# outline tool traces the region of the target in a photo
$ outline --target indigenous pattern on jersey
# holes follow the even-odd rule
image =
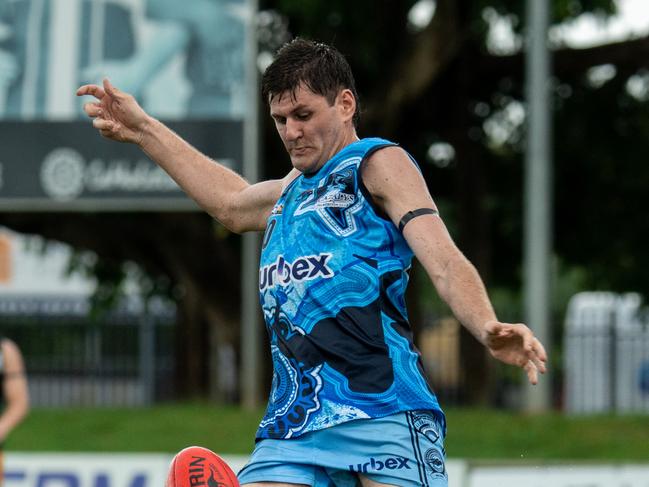
[[[301,175],[288,186],[277,202],[268,220],[261,253],[259,290],[261,303],[270,339],[274,373],[268,408],[257,433],[257,438],[289,438],[356,419],[388,416],[401,411],[427,409],[442,414],[437,401],[424,378],[419,352],[414,347],[404,301],[412,252],[392,222],[379,216],[366,197],[360,174],[360,163],[374,151],[394,144],[382,139],[364,139],[346,147],[332,158],[315,175]]]

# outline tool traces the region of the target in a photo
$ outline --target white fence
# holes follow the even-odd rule
[[[165,484],[167,469],[173,455],[157,454],[89,454],[59,453],[16,453],[8,452],[6,462],[5,487],[161,487]],[[449,477],[449,487],[643,487],[649,487],[649,465],[534,465],[524,466],[512,464],[473,464],[464,460],[453,459],[446,461]],[[246,463],[248,457],[223,455],[225,459],[236,472]]]
[[[570,301],[566,319],[564,347],[566,410],[571,413],[640,412],[649,412],[649,321],[640,296],[633,293],[619,295],[606,292],[577,293]]]

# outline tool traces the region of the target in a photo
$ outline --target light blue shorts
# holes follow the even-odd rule
[[[445,421],[430,411],[409,411],[382,418],[355,420],[326,429],[304,434],[294,439],[265,439],[258,442],[247,465],[238,473],[240,485],[256,482],[278,482],[304,484],[315,487],[352,487],[360,485],[359,474],[377,482],[404,487],[448,487],[445,465],[445,451],[443,445],[445,434]]]

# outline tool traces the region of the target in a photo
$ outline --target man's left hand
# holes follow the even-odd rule
[[[505,363],[523,368],[526,372],[529,382],[534,385],[538,383],[538,373],[546,373],[547,354],[543,346],[528,327],[522,324],[512,324],[490,321],[485,324],[485,344],[493,357]]]

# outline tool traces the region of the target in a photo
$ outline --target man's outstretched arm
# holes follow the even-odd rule
[[[504,362],[525,369],[530,383],[537,384],[538,372],[545,373],[547,357],[543,346],[528,327],[522,324],[501,323],[497,319],[483,283],[475,268],[457,247],[451,238],[441,218],[436,213],[425,213],[405,223],[402,234],[428,274],[440,295],[450,307],[457,318],[479,341],[485,345],[494,357]],[[423,178],[405,152],[396,146],[376,151],[366,162],[363,171],[363,181],[377,203],[397,226],[408,212],[422,208],[437,210]]]
[[[293,171],[283,180],[267,181],[251,185],[238,174],[204,155],[159,121],[147,114],[130,94],[123,93],[104,79],[103,86],[93,85],[81,86],[77,92],[77,96],[90,95],[96,98],[96,102],[84,104],[84,110],[93,120],[93,125],[104,137],[118,141],[136,144],[155,162],[167,172],[189,196],[193,198],[202,208],[228,228],[237,233],[264,229],[266,220],[287,181],[298,175]]]

